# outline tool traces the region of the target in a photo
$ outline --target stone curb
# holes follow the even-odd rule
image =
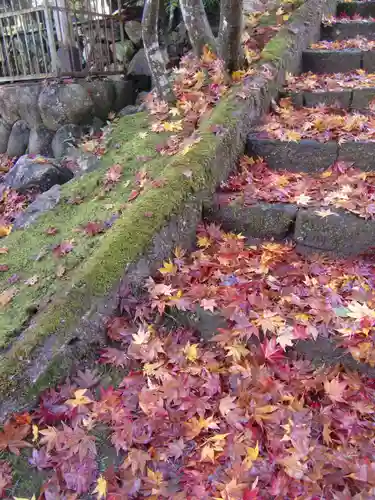
[[[315,107],[322,103],[329,105],[337,105],[345,109],[360,110],[366,110],[371,102],[375,100],[375,87],[366,87],[368,88],[348,89],[325,91],[311,91],[289,92],[285,93],[285,97],[291,97],[293,105],[297,108],[306,107]]]
[[[290,142],[273,139],[262,138],[260,133],[252,133],[248,135],[247,152],[250,156],[252,155],[259,156],[265,159],[270,167],[274,169],[284,169],[295,172],[303,172],[310,173],[322,171],[326,169],[336,161],[341,161],[354,163],[354,166],[364,171],[373,171],[375,167],[373,160],[375,156],[375,141],[361,142],[345,142],[341,144],[331,141],[325,143],[313,140],[303,139],[298,142]]]
[[[259,202],[251,206],[244,206],[240,200],[228,204],[228,200],[223,204],[219,193],[214,199],[213,204],[205,208],[205,216],[208,220],[220,223],[226,231],[239,231],[245,236],[249,238],[284,240],[286,238],[297,243],[297,249],[304,253],[311,252],[321,252],[337,256],[349,256],[362,254],[375,248],[375,220],[367,220],[344,210],[331,209],[332,214],[324,218],[317,214],[318,210],[326,207],[307,208],[299,207],[293,204],[279,203],[272,204]]]
[[[375,40],[375,22],[352,21],[350,22],[338,22],[331,26],[322,26],[321,38],[325,40],[344,40],[350,38],[356,38],[357,36],[361,36],[371,40]]]
[[[369,72],[375,72],[375,51],[363,51],[355,49],[351,50],[322,50],[308,49],[303,52],[302,64],[304,73],[310,71],[317,74],[330,73],[341,73],[353,71],[359,69],[363,69]]]
[[[53,385],[70,371],[76,362],[102,343],[105,335],[105,317],[116,313],[130,286],[136,292],[141,290],[147,277],[155,273],[177,245],[189,249],[195,241],[196,229],[202,214],[202,200],[214,193],[216,188],[229,174],[233,164],[243,151],[248,131],[268,108],[284,82],[286,72],[294,72],[299,68],[303,49],[319,36],[320,25],[322,14],[333,13],[336,4],[335,0],[307,0],[294,14],[290,21],[276,36],[285,38],[282,50],[274,60],[261,60],[259,64],[267,64],[267,75],[274,74],[272,81],[264,75],[253,76],[243,84],[248,96],[246,100],[237,97],[238,87],[212,111],[212,115],[200,125],[201,141],[184,156],[176,155],[162,173],[167,186],[145,192],[104,237],[101,245],[75,274],[69,285],[53,298],[46,308],[35,316],[31,323],[2,355],[0,375],[0,420],[4,420],[9,414],[31,407],[41,390]],[[151,202],[158,213],[152,229],[150,220],[139,235],[138,225],[128,222],[146,207]],[[95,289],[93,279],[99,283],[108,267],[114,247],[121,249],[120,258],[111,270],[111,282]],[[211,133],[212,124],[225,124],[225,132],[219,138]],[[183,173],[188,165],[194,181],[189,181]],[[39,345],[30,341],[38,331]],[[176,197],[170,197],[171,186],[175,186]],[[164,201],[162,211],[158,211],[160,198]],[[30,339],[27,348],[23,342],[25,338]]]
[[[375,1],[370,0],[368,1],[363,1],[343,2],[339,2],[337,6],[337,16],[344,14],[351,16],[355,14],[358,14],[363,17],[375,17]]]

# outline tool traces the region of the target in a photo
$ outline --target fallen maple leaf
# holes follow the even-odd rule
[[[337,377],[328,382],[328,380],[324,382],[324,388],[326,392],[332,401],[337,402],[346,402],[343,398],[343,396],[344,392],[347,387],[347,383],[345,382],[340,382],[338,378],[339,377]]]
[[[30,447],[33,445],[23,440],[30,432],[31,427],[28,424],[24,425],[19,425],[15,424],[8,420],[4,425],[2,431],[0,431],[0,450],[4,452],[7,448],[12,453],[20,456],[20,449]]]
[[[17,291],[18,290],[14,287],[13,287],[6,290],[0,294],[0,308],[4,307],[9,303],[11,302],[12,298],[16,295]]]
[[[3,225],[0,225],[0,238],[3,237],[8,236],[10,233],[12,229],[12,227],[11,225],[7,226]]]
[[[73,240],[67,241],[69,240],[67,240],[63,241],[54,247],[52,251],[55,256],[59,258],[63,257],[69,253],[73,250]]]
[[[74,399],[68,399],[65,403],[73,407],[84,406],[92,403],[93,401],[85,395],[87,391],[87,389],[79,389],[74,392]]]
[[[102,233],[105,231],[105,227],[103,223],[101,222],[88,222],[83,228],[84,232],[89,236],[94,236],[98,234]]]

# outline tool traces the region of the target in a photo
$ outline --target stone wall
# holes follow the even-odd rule
[[[134,103],[135,98],[132,81],[116,76],[99,79],[84,79],[25,83],[5,85],[0,86],[0,154],[6,153],[11,157],[20,156],[26,153],[51,157],[60,158],[64,156],[68,149],[70,144],[86,133],[92,128],[99,129],[104,123],[110,111],[118,111],[126,106]]]

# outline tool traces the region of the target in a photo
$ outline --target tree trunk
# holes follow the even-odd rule
[[[241,38],[243,30],[243,0],[221,0],[220,13],[220,25],[218,41],[219,41],[219,52],[220,56],[224,61],[226,69],[230,72],[235,71],[240,68],[241,58]]]
[[[145,0],[142,22],[142,35],[145,53],[150,69],[152,75],[152,79],[159,97],[164,100],[170,102],[174,100],[172,89],[168,76],[166,67],[165,52],[161,50],[159,42],[159,0]]]
[[[184,21],[194,53],[199,57],[201,56],[205,45],[206,45],[214,52],[216,52],[216,41],[214,37],[210,26],[207,17],[202,0],[180,0],[180,7]]]

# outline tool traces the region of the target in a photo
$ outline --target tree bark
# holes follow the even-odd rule
[[[166,60],[165,51],[160,49],[159,38],[159,0],[146,0],[144,6],[142,22],[142,35],[145,54],[151,71],[153,83],[160,98],[168,102],[172,102],[174,98],[166,67]]]
[[[218,41],[219,43],[219,55],[224,61],[226,69],[230,72],[238,70],[240,68],[241,60],[241,38],[243,30],[243,0],[221,0],[220,13],[220,25]]]
[[[180,6],[185,25],[187,29],[191,45],[195,54],[199,57],[202,55],[204,46],[207,45],[212,51],[216,53],[216,41],[214,37],[210,26],[207,17],[202,0],[180,0]]]

